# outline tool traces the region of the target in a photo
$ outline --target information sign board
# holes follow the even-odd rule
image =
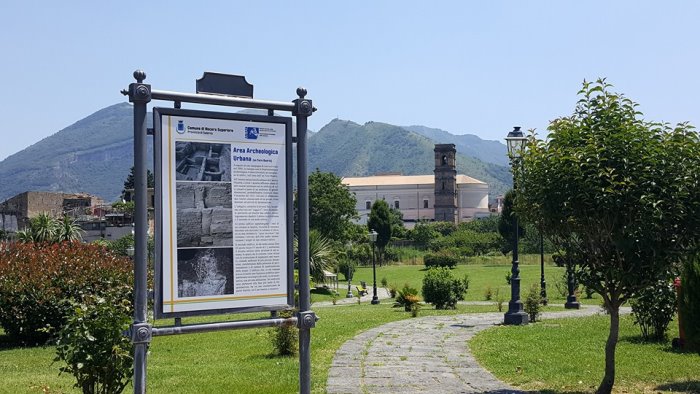
[[[284,309],[293,305],[293,282],[291,152],[292,118],[163,108],[154,108],[157,219],[156,224],[156,317],[174,317],[231,312],[243,312]]]

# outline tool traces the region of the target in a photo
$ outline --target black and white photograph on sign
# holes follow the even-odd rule
[[[232,231],[232,191],[230,183],[188,182],[176,182],[177,233],[177,247],[233,246]]]
[[[233,283],[233,248],[203,248],[201,249],[178,249],[177,255],[178,283],[178,298],[186,297],[209,296],[233,294],[234,290]]]
[[[231,182],[231,146],[228,144],[220,144],[186,141],[175,141],[176,157],[176,180],[181,181],[212,181]]]

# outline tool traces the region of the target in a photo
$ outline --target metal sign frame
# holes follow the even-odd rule
[[[156,319],[228,313],[237,313],[267,311],[274,311],[294,308],[294,301],[293,249],[291,240],[293,236],[292,161],[292,121],[291,117],[270,116],[236,113],[228,113],[183,109],[155,107],[153,111],[156,188],[156,240],[154,314]],[[286,304],[274,303],[269,304],[265,303],[249,306],[222,308],[206,308],[197,310],[176,312],[167,310],[164,306],[164,282],[163,278],[164,264],[164,218],[168,213],[163,205],[165,194],[163,190],[166,172],[163,164],[164,154],[174,154],[170,152],[163,152],[164,139],[169,136],[163,129],[167,129],[169,125],[161,123],[165,116],[202,119],[203,121],[212,120],[235,121],[253,125],[280,124],[284,126],[284,175],[285,193],[280,202],[284,201],[285,211],[284,219],[286,246],[284,253],[286,263],[285,270]],[[231,171],[230,186],[235,190],[235,174]],[[171,142],[167,142],[168,149],[172,149],[171,143],[176,145],[178,138]],[[177,197],[167,192],[171,204]],[[170,245],[170,250],[177,249],[177,245]],[[233,249],[236,245],[232,243],[229,247]],[[233,258],[234,266],[237,260]],[[235,213],[236,207],[231,209]],[[172,222],[173,217],[167,219]],[[236,301],[227,301],[232,304]],[[177,260],[176,256],[171,258]]]
[[[128,333],[134,346],[134,374],[133,381],[134,393],[145,393],[148,348],[153,336],[224,330],[295,325],[299,328],[299,392],[305,394],[311,392],[311,357],[310,353],[311,331],[318,319],[311,309],[309,281],[309,208],[307,148],[308,117],[316,110],[310,99],[305,98],[307,91],[301,87],[296,90],[298,98],[290,102],[259,100],[246,97],[236,87],[241,83],[231,83],[227,92],[203,93],[195,94],[154,90],[144,82],[146,73],[138,69],[133,74],[136,81],[120,92],[133,103],[134,125],[134,184],[135,188],[134,231],[135,252],[134,257],[134,318]],[[274,116],[274,111],[289,111],[296,120],[296,137],[291,137],[296,144],[298,228],[299,233],[298,252],[299,280],[299,310],[293,318],[278,318],[273,310],[269,319],[248,320],[165,327],[154,327],[148,320],[148,310],[147,257],[148,253],[147,184],[147,137],[149,133],[147,125],[147,105],[152,100],[172,101],[175,108],[180,108],[182,102],[230,107],[266,109],[269,116]],[[232,80],[241,80],[241,76],[228,76]]]

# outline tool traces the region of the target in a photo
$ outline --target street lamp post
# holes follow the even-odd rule
[[[352,268],[350,263],[348,263],[348,270],[347,274],[348,286],[346,297],[347,298],[353,298],[353,296],[351,288],[351,284]]]
[[[518,256],[518,222],[517,217],[513,211],[514,223],[514,234],[512,258],[511,283],[511,298],[508,311],[504,314],[504,323],[508,325],[523,325],[529,322],[528,314],[524,311],[522,302],[520,299],[520,275]],[[520,160],[526,139],[519,127],[514,127],[514,130],[507,135],[506,139],[509,155],[512,160],[512,169],[514,177],[513,184],[513,189],[517,190],[515,175],[516,170]]]
[[[372,255],[373,277],[373,297],[370,304],[375,305],[380,303],[377,294],[376,268],[375,255],[375,247],[378,233],[376,231],[372,230],[369,235],[372,246]]]
[[[540,263],[541,267],[541,274],[540,287],[541,291],[540,293],[542,304],[546,306],[548,303],[546,287],[545,275],[544,270],[544,248],[543,235],[540,230],[540,255],[541,259]]]

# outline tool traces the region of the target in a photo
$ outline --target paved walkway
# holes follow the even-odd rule
[[[472,355],[466,342],[478,332],[503,322],[503,313],[481,313],[450,316],[428,316],[389,323],[364,332],[343,344],[334,356],[327,383],[327,394],[416,393],[487,393],[500,394],[521,392],[496,379],[491,373],[481,367]],[[600,307],[584,306],[579,310],[542,313],[542,319],[591,315],[601,313]]]

